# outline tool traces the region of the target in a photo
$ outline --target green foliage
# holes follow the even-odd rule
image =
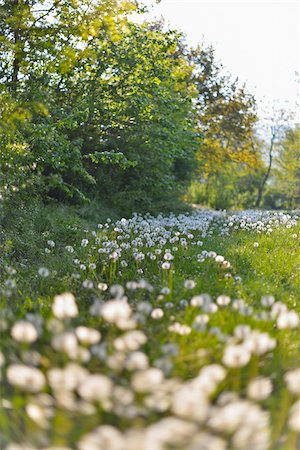
[[[300,206],[300,129],[297,125],[295,128],[290,128],[286,131],[285,135],[279,144],[279,150],[278,155],[275,161],[274,174],[271,186],[270,185],[265,197],[265,205],[275,208],[296,208]]]
[[[183,195],[193,175],[201,182],[197,189],[198,202],[218,208],[251,207],[258,188],[258,175],[262,173],[260,145],[255,135],[256,115],[254,98],[225,72],[222,66],[215,58],[213,49],[202,47],[190,50],[179,32],[164,29],[162,21],[138,25],[130,22],[130,12],[145,10],[144,6],[133,0],[99,0],[91,3],[87,0],[38,1],[12,0],[0,0],[0,196],[9,200],[18,192],[27,195],[40,195],[46,202],[53,199],[71,204],[91,202],[95,199],[111,203],[112,207],[128,215],[133,211],[153,211],[167,208]],[[297,169],[286,169],[294,164],[286,152],[282,156],[282,171],[277,177],[278,191],[269,191],[269,197],[279,198],[282,205],[293,206],[297,204]],[[293,180],[293,195],[289,189],[285,178]],[[190,191],[185,198],[194,201]]]
[[[194,67],[193,78],[197,91],[197,98],[196,102],[198,117],[198,128],[204,137],[197,154],[200,170],[204,177],[208,178],[214,173],[219,171],[222,165],[231,162],[246,164],[253,167],[257,165],[259,154],[255,140],[255,127],[257,120],[254,97],[248,93],[245,87],[239,87],[237,79],[233,81],[231,77],[225,73],[222,65],[215,59],[213,47],[200,47],[190,52],[189,58]]]
[[[253,208],[255,203],[258,188],[264,173],[264,167],[262,163],[256,170],[243,164],[231,163],[229,162],[213,172],[209,177],[200,179],[194,179],[190,185],[184,198],[189,202],[202,205],[207,205],[216,209],[232,209],[236,210]]]
[[[191,170],[197,143],[191,105],[193,87],[189,83],[192,67],[183,55],[178,54],[180,35],[175,32],[164,32],[158,27],[131,25],[125,16],[136,7],[134,1],[118,2],[100,1],[88,7],[84,0],[75,4],[68,0],[43,6],[37,3],[29,5],[23,1],[16,3],[7,0],[2,3],[1,29],[5,38],[1,43],[3,51],[1,130],[0,134],[2,194],[8,195],[21,190],[39,192],[45,198],[53,198],[66,201],[90,200],[96,196],[112,199],[115,205],[135,209],[147,209],[164,197],[176,196]],[[36,10],[38,6],[46,10],[45,14]],[[180,168],[177,161],[185,161]]]

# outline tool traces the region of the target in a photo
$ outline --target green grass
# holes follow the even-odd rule
[[[190,243],[187,247],[167,242],[162,249],[178,247],[171,262],[171,269],[163,270],[156,260],[134,261],[131,249],[124,249],[121,259],[115,262],[99,252],[91,233],[94,229],[102,243],[103,236],[116,241],[119,234],[111,224],[108,228],[96,229],[96,222],[105,222],[100,213],[98,221],[92,220],[87,211],[80,216],[71,209],[47,207],[42,216],[33,208],[25,213],[17,228],[8,228],[8,221],[3,232],[2,247],[3,270],[1,274],[4,287],[8,279],[15,278],[16,288],[4,288],[1,297],[2,331],[2,351],[5,358],[2,393],[3,399],[12,403],[12,407],[3,406],[0,415],[3,449],[10,442],[31,443],[40,448],[60,445],[75,449],[82,436],[100,424],[111,424],[123,431],[129,428],[142,428],[172,414],[169,409],[160,413],[151,410],[132,419],[120,416],[113,410],[108,412],[103,405],[97,405],[96,413],[85,416],[78,411],[72,412],[56,405],[48,429],[40,429],[23,409],[34,396],[20,391],[6,381],[6,367],[14,362],[23,360],[22,352],[29,348],[41,354],[39,366],[44,374],[52,367],[63,367],[70,358],[52,348],[51,332],[44,327],[40,339],[32,344],[19,344],[11,339],[10,330],[15,321],[24,317],[29,312],[39,313],[46,323],[52,317],[51,306],[54,295],[70,290],[76,297],[80,314],[73,322],[65,321],[64,328],[72,330],[74,326],[83,325],[100,330],[109,354],[113,354],[113,340],[125,332],[88,313],[90,306],[98,297],[105,301],[112,297],[107,291],[100,293],[96,285],[100,282],[125,286],[126,282],[143,278],[151,284],[153,290],[138,289],[125,291],[132,309],[136,312],[141,301],[147,301],[154,308],[163,308],[164,318],[155,320],[148,316],[137,327],[145,332],[148,340],[141,348],[152,366],[170,362],[170,368],[164,368],[167,379],[181,379],[181,384],[198,376],[200,369],[210,364],[221,364],[226,340],[232,336],[237,325],[245,324],[256,330],[267,333],[278,341],[275,349],[260,356],[253,355],[249,363],[243,368],[227,368],[227,375],[210,397],[211,404],[215,404],[223,391],[234,391],[242,398],[246,398],[249,382],[258,376],[268,377],[273,383],[273,392],[262,401],[257,402],[262,410],[269,412],[271,437],[267,447],[258,447],[267,450],[297,450],[297,435],[287,425],[289,410],[296,399],[287,389],[284,376],[287,371],[299,367],[299,329],[277,329],[276,321],[263,319],[260,314],[268,309],[261,306],[261,296],[272,295],[290,309],[299,312],[300,270],[299,246],[300,222],[289,229],[281,225],[270,233],[232,229],[226,236],[220,233],[225,217],[213,220],[205,237],[197,229],[191,242],[203,241],[202,247]],[[242,299],[253,309],[247,317],[230,305],[209,315],[209,323],[205,330],[198,331],[193,328],[194,319],[202,311],[189,305],[192,296],[207,292],[214,299],[223,293],[233,299]],[[92,357],[89,362],[81,364],[93,373],[104,373],[118,385],[129,386],[131,376],[127,369],[113,370],[106,359],[102,360]],[[197,256],[203,250],[216,252],[230,262],[230,268],[224,268],[211,257],[199,262]],[[169,331],[169,325],[177,321],[192,328],[188,335],[180,335]],[[177,346],[178,354],[165,357],[163,345],[172,343]],[[79,270],[73,261],[76,257],[87,266],[96,263],[96,269]],[[220,434],[229,444],[229,448],[235,449],[230,433]],[[44,250],[49,239],[55,241],[55,246],[48,255]],[[44,278],[38,275],[39,267],[46,267],[51,274]],[[94,284],[92,289],[83,288],[82,282],[89,278]],[[189,279],[196,281],[193,289],[186,289],[184,282]],[[6,266],[16,267],[17,272],[12,277],[7,273]],[[144,397],[137,393],[135,402],[141,406]],[[90,241],[86,248],[79,244],[86,236]],[[65,245],[74,246],[74,253],[65,252]],[[132,230],[125,242],[136,238]],[[136,245],[146,254],[149,249],[142,245]],[[121,267],[121,260],[127,260],[128,267]],[[168,287],[169,292],[163,295],[160,289]],[[187,300],[188,306],[182,308],[182,299]],[[44,391],[53,395],[48,384]],[[218,327],[218,336],[211,332]],[[205,422],[202,429],[210,430]],[[137,273],[142,267],[143,273]],[[73,275],[79,273],[78,279]]]

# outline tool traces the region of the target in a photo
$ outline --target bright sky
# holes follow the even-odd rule
[[[196,45],[204,39],[205,43],[212,44],[216,51],[216,56],[234,77],[238,77],[241,82],[246,82],[250,91],[254,93],[257,99],[267,103],[278,100],[280,105],[292,107],[296,100],[297,90],[299,94],[299,82],[297,85],[295,72],[300,72],[300,2],[289,0],[235,0],[162,0],[160,4],[155,4],[149,16],[159,18],[163,16],[167,24],[184,32],[192,45]],[[154,0],[143,0],[146,5],[153,5]]]

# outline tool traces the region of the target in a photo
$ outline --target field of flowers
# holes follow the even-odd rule
[[[44,248],[36,264],[25,259],[4,266],[2,274],[0,330],[1,334],[0,364],[1,368],[0,448],[7,450],[57,449],[62,450],[299,450],[300,414],[299,319],[300,261],[299,255],[300,213],[246,211],[239,214],[198,210],[192,213],[156,217],[135,215],[130,219],[101,223],[93,230],[65,229],[65,242],[57,242],[49,230],[42,230]]]

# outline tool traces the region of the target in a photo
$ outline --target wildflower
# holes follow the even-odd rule
[[[140,313],[146,314],[146,315],[150,313],[152,309],[152,307],[150,303],[146,301],[142,301],[137,304],[137,311],[142,312]]]
[[[110,397],[113,385],[109,378],[101,374],[97,374],[93,375],[90,375],[83,380],[80,384],[77,389],[78,393],[84,400],[92,402],[96,401],[102,401]]]
[[[268,333],[262,333],[257,330],[255,330],[248,336],[247,336],[243,344],[247,350],[257,355],[261,355],[266,353],[269,351],[273,350],[276,346],[276,340],[269,337]]]
[[[192,329],[188,326],[183,324],[178,323],[180,322],[175,322],[175,323],[169,326],[168,329],[169,331],[174,332],[180,335],[186,335],[190,334],[191,330]]]
[[[123,437],[120,431],[112,426],[108,425],[102,425],[89,433],[84,435],[80,440],[78,444],[78,450],[96,450],[100,449],[115,450],[124,450]]]
[[[30,403],[26,405],[26,412],[29,418],[34,422],[40,427],[43,428],[47,428],[48,424],[49,411],[47,411],[47,408],[43,407],[43,406],[36,403]]]
[[[89,279],[87,279],[83,281],[82,286],[87,289],[92,289],[93,287],[93,281]]]
[[[235,433],[232,439],[233,444],[235,449],[244,450],[252,449],[257,450],[266,449],[270,447],[270,430],[267,423],[263,416],[261,417],[258,413],[256,417],[254,416],[257,423],[257,427],[254,423],[247,424],[247,422],[240,427]]]
[[[206,294],[203,294],[199,295],[193,296],[190,302],[191,306],[196,307],[200,307],[204,305],[210,304],[212,301],[210,295]]]
[[[170,261],[174,259],[174,257],[171,253],[167,252],[164,254],[164,258],[166,261]]]
[[[293,394],[296,395],[300,395],[300,368],[298,368],[287,372],[286,373],[284,377],[286,383],[289,391]]]
[[[72,293],[66,292],[68,293],[61,294],[54,297],[54,301],[52,305],[52,309],[53,313],[58,319],[73,318],[77,316],[78,314],[78,309],[76,303],[75,298]]]
[[[48,380],[50,385],[53,390],[58,391],[71,391],[76,389],[89,375],[88,370],[79,365],[75,363],[68,363],[63,369],[57,368],[52,368],[48,370],[47,375]]]
[[[25,447],[22,443],[22,445],[15,443],[10,443],[9,445],[5,447],[5,450],[39,450],[36,448],[29,444],[24,444],[27,446]]]
[[[281,314],[287,312],[288,308],[287,307],[284,303],[280,302],[276,302],[272,305],[271,312],[271,317],[274,319],[280,315]]]
[[[105,283],[99,283],[97,287],[98,287],[98,289],[102,291],[106,291],[108,289],[108,285]]]
[[[231,263],[228,261],[223,261],[222,266],[225,268],[230,268],[231,267]],[[225,274],[229,276],[231,274]]]
[[[209,405],[208,400],[206,396],[198,392],[196,393],[192,387],[191,384],[187,383],[178,389],[175,393],[172,398],[172,404],[171,408],[173,413],[177,416],[183,418],[195,420],[198,422],[203,422],[207,418]]]
[[[46,278],[49,276],[50,272],[47,268],[43,267],[41,267],[40,269],[39,267],[38,273],[41,277]]]
[[[149,364],[148,359],[148,357],[142,352],[138,351],[134,351],[128,355],[125,361],[124,366],[129,370],[143,370],[147,369]]]
[[[171,266],[169,262],[168,261],[164,261],[166,262],[162,263],[161,268],[162,266],[162,269],[166,270],[170,269]]]
[[[194,323],[203,325],[207,324],[209,320],[209,316],[207,314],[203,314],[201,315],[197,315],[194,320]]]
[[[113,399],[116,404],[116,406],[119,404],[127,406],[133,403],[134,399],[134,394],[131,389],[126,388],[122,386],[114,386],[113,389],[112,395]]]
[[[298,327],[300,322],[299,316],[297,312],[295,311],[290,311],[286,312],[283,312],[278,316],[277,321],[277,327],[280,329],[287,329],[285,328],[293,329]]]
[[[210,303],[208,304],[204,304],[202,307],[202,311],[205,313],[210,313],[208,314],[214,313],[218,311],[218,306],[214,303]]]
[[[131,384],[133,388],[136,392],[148,392],[154,390],[163,382],[164,376],[163,372],[159,369],[155,368],[150,368],[145,370],[136,372],[133,376],[131,380]]]
[[[225,295],[221,295],[217,297],[216,301],[219,306],[227,306],[230,302],[231,301],[230,297],[229,297]]]
[[[259,248],[259,243],[257,242],[256,241],[253,245],[253,247],[257,248],[258,246]]]
[[[123,286],[119,285],[120,284],[115,284],[110,287],[110,291],[111,295],[117,299],[121,299],[124,294],[124,290]]]
[[[115,251],[113,252],[109,255],[109,258],[113,261],[117,261],[119,258],[119,254]]]
[[[12,279],[7,279],[5,282],[5,286],[9,289],[15,289],[16,287],[16,281]]]
[[[224,380],[226,376],[226,370],[219,364],[209,364],[211,365],[204,366],[201,370],[199,379],[202,379],[207,378],[215,383],[218,383]]]
[[[10,266],[7,266],[6,268],[6,272],[10,275],[15,275],[17,273],[16,269]]]
[[[246,305],[245,301],[242,299],[234,299],[232,303],[232,306],[234,310],[240,310],[240,309],[245,307]]]
[[[191,445],[187,446],[187,450],[225,450],[228,448],[225,440],[221,438],[207,432],[196,433],[198,434],[192,439]]]
[[[163,287],[161,290],[161,294],[166,295],[170,294],[171,291],[170,290],[168,287]]]
[[[77,352],[78,344],[76,337],[74,333],[70,331],[57,335],[53,337],[51,342],[52,346],[55,350],[60,351],[67,353],[70,357],[75,357]]]
[[[88,239],[82,239],[81,244],[82,247],[86,247],[87,246],[89,242]]]
[[[239,325],[235,327],[234,331],[234,335],[239,339],[244,339],[251,334],[251,327],[247,325]]]
[[[47,243],[49,247],[54,248],[55,246],[55,242],[52,240],[48,240]]]
[[[121,300],[118,299],[114,300],[109,300],[108,302],[104,303],[101,309],[101,314],[102,316],[107,322],[112,323],[117,323],[119,320],[124,319],[129,319],[129,316],[130,318],[132,312],[131,308],[128,303],[124,300]]]
[[[81,343],[89,345],[98,343],[99,342],[101,338],[101,334],[98,330],[91,328],[83,326],[80,326],[75,329],[75,333],[78,339]]]
[[[186,280],[184,283],[184,287],[187,289],[191,290],[195,288],[196,284],[197,283],[193,280]]]
[[[188,305],[188,301],[184,299],[181,299],[179,302],[179,306],[182,308],[186,308]]]
[[[160,308],[156,308],[154,309],[153,309],[151,313],[151,317],[154,319],[159,319],[163,317],[164,315],[164,313],[162,309]]]
[[[266,295],[261,297],[261,302],[262,306],[266,307],[270,307],[274,304],[275,300],[275,298],[271,295]]]
[[[272,391],[272,384],[269,378],[265,377],[258,377],[258,378],[251,380],[247,388],[247,394],[250,399],[258,401],[264,400],[269,397]]]
[[[126,333],[122,336],[115,339],[114,342],[114,347],[119,351],[134,351],[136,350],[147,341],[147,337],[146,336],[142,331],[138,330],[134,330]]]
[[[22,342],[31,343],[37,340],[38,336],[37,330],[33,324],[24,320],[23,320],[16,322],[13,326],[11,332],[13,339],[19,342]]]
[[[42,390],[44,386],[46,381],[44,376],[42,372],[38,369],[33,367],[28,366],[19,364],[13,364],[8,367],[7,372],[7,379],[10,384],[18,388],[27,392],[31,392],[33,393],[38,392]]]
[[[251,357],[251,353],[242,345],[228,345],[225,349],[222,361],[226,366],[234,368],[237,367],[242,367],[246,365],[247,365],[250,360]]]

